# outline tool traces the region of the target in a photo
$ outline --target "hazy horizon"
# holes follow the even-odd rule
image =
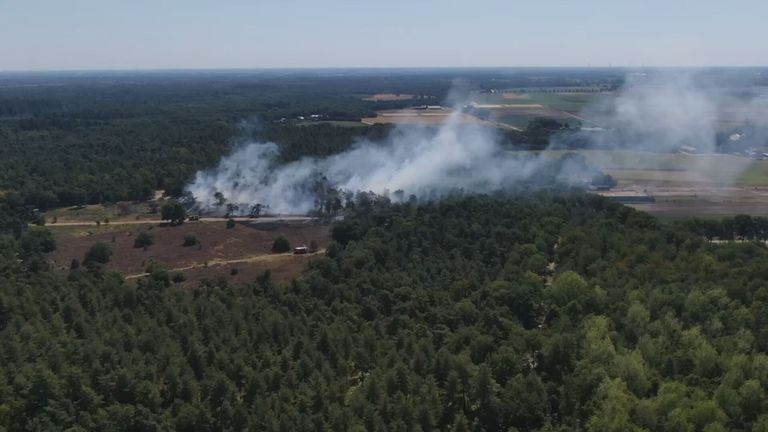
[[[172,68],[118,68],[110,69],[106,68],[64,69],[0,69],[0,74],[52,74],[61,73],[65,74],[90,73],[243,73],[312,72],[335,71],[362,72],[405,72],[476,71],[480,72],[542,70],[610,70],[631,72],[636,71],[668,70],[672,71],[677,70],[685,71],[730,70],[768,69],[768,63],[751,65],[715,65],[675,66],[655,65],[633,66],[572,66],[568,65],[552,66],[530,66],[526,65],[514,66],[425,66],[421,67],[397,66],[368,67],[362,66],[339,66],[317,67],[312,66],[298,67],[250,67]]]
[[[444,1],[361,3],[338,0],[271,3],[237,1],[225,2],[168,0],[159,2],[140,0],[132,2],[77,0],[68,3],[49,0],[12,1],[0,0],[0,39],[13,42],[0,45],[0,71],[258,70],[265,69],[477,68],[610,67],[623,68],[656,67],[765,67],[766,61],[755,53],[768,52],[768,32],[760,20],[768,11],[766,2],[747,0],[735,1],[727,8],[715,0],[664,2],[660,0],[617,2],[602,0],[587,0],[575,5],[564,0],[511,2],[481,0],[476,2]]]

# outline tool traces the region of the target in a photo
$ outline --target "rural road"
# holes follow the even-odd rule
[[[113,225],[134,225],[167,223],[168,221],[143,219],[141,220],[113,220],[108,223],[104,223],[98,224],[94,221],[76,221],[49,223],[45,225],[49,227],[64,226],[91,226],[104,225],[108,226]],[[266,223],[275,222],[306,221],[316,219],[308,216],[289,215],[284,216],[252,218],[246,217],[237,217],[231,218],[237,222]],[[227,220],[226,218],[206,217],[208,218],[200,218],[198,222],[223,222]],[[194,221],[184,223],[195,223]]]
[[[279,254],[266,254],[234,259],[224,260],[217,259],[204,263],[196,263],[186,266],[168,269],[168,272],[175,272],[189,270],[197,268],[211,267],[232,264],[248,263],[264,261],[263,262],[275,261],[286,258],[295,258],[299,259],[325,253],[326,249],[320,249],[314,253],[299,255],[295,255],[291,252]],[[143,273],[124,276],[126,280],[139,278],[149,276],[149,273]]]

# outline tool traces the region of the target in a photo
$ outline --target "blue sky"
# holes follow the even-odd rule
[[[317,0],[246,1],[224,0],[0,0],[0,70],[328,67],[529,66],[651,66],[768,65],[768,1],[764,0],[467,0],[383,0],[375,1]]]

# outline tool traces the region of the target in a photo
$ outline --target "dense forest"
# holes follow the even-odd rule
[[[220,81],[194,76],[148,77],[144,83],[140,74],[132,79],[116,77],[101,82],[95,78],[82,83],[71,77],[60,83],[51,77],[39,84],[0,87],[0,191],[16,191],[29,206],[44,209],[59,206],[148,199],[157,188],[177,197],[196,171],[212,166],[240,140],[268,135],[279,142],[281,132],[269,131],[275,119],[318,113],[325,119],[358,119],[395,103],[363,101],[359,95],[332,93],[333,89],[318,85],[316,90],[299,91],[284,81],[264,82],[225,76]],[[353,139],[345,128],[328,128],[324,125],[302,127],[303,137],[315,137],[308,147],[332,135],[337,143],[344,141],[349,145]],[[284,133],[290,141],[291,132]]]
[[[346,218],[332,229],[333,243],[326,256],[315,261],[300,280],[278,287],[266,272],[248,286],[229,286],[225,279],[208,280],[193,290],[177,288],[160,271],[134,285],[102,269],[99,262],[109,258],[108,251],[91,251],[90,262],[63,278],[47,271],[44,257],[55,245],[44,229],[28,229],[17,241],[6,235],[0,244],[0,428],[11,430],[195,430],[310,430],[495,431],[500,430],[675,431],[768,430],[765,389],[768,384],[768,291],[768,249],[755,242],[712,244],[686,224],[665,225],[645,214],[599,197],[573,191],[541,192],[503,196],[454,197],[440,202],[393,204],[387,200],[363,199],[348,208]]]
[[[0,193],[16,192],[28,207],[45,210],[53,207],[148,199],[155,190],[165,190],[170,196],[179,196],[196,171],[210,167],[242,140],[265,139],[280,144],[284,161],[306,156],[323,156],[341,151],[360,139],[378,140],[386,136],[389,126],[341,127],[321,121],[354,120],[375,115],[376,111],[444,101],[456,79],[470,80],[474,87],[544,85],[582,85],[598,82],[616,82],[622,76],[615,71],[573,70],[450,70],[354,71],[133,72],[76,73],[0,74]],[[549,135],[561,127],[536,123],[524,133],[505,132],[504,140],[511,145],[546,145]],[[365,101],[364,96],[377,93],[412,94],[417,100]],[[317,120],[300,125],[297,119],[313,117]]]

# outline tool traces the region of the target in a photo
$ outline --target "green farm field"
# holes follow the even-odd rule
[[[691,216],[715,218],[739,214],[768,215],[768,162],[730,155],[709,154],[703,155],[658,153],[612,150],[581,150],[575,151],[554,150],[541,152],[542,156],[555,158],[569,152],[581,154],[590,162],[615,178],[619,185],[612,191],[612,195],[633,194],[647,194],[654,197],[655,203],[629,204],[635,208],[663,218],[677,218]]]
[[[579,112],[588,105],[600,103],[602,101],[608,101],[613,97],[613,93],[557,93],[541,92],[519,93],[487,93],[475,92],[470,95],[470,101],[478,104],[499,105],[522,105],[539,104],[554,109],[566,111],[575,113]]]
[[[768,186],[768,161],[753,160],[738,156],[718,154],[693,154],[659,153],[617,150],[548,150],[541,153],[553,157],[558,157],[565,153],[577,153],[582,155],[591,163],[615,177],[621,185],[637,182],[650,182],[658,184],[696,184],[750,186]]]
[[[590,109],[598,115],[600,106],[615,96],[611,93],[555,93],[541,92],[519,93],[486,93],[476,92],[471,94],[470,100],[480,108],[492,109],[498,121],[516,127],[524,127],[533,119],[542,117],[554,119],[563,123],[580,123],[590,125],[594,122],[589,114]]]

